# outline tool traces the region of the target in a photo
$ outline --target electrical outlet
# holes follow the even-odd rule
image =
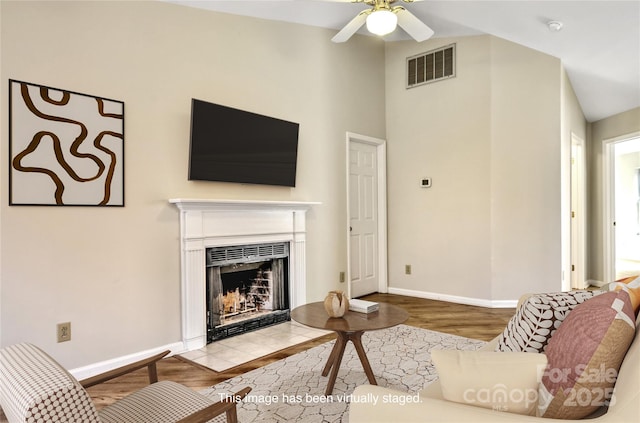
[[[340,272],[339,277],[339,279],[340,283],[344,283],[345,281],[345,272]]]
[[[71,340],[71,323],[69,322],[64,322],[66,323],[61,323],[57,324],[57,343],[69,341]]]
[[[412,271],[411,265],[410,264],[406,264],[408,265],[405,265],[405,274],[410,275],[411,275]]]

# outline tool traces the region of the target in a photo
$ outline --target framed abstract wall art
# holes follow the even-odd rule
[[[76,206],[124,206],[124,102],[9,79],[9,153],[10,163],[9,186],[9,205]]]

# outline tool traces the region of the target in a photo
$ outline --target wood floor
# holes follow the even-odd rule
[[[409,313],[410,317],[406,324],[423,328],[476,339],[488,341],[501,332],[509,319],[514,313],[516,309],[494,309],[388,294],[373,294],[362,298],[370,301],[387,302],[405,308]],[[172,357],[162,360],[158,365],[159,380],[172,380],[183,384],[195,390],[204,389],[220,382],[292,355],[335,338],[334,334],[325,336],[281,351],[222,372],[217,372],[194,364],[178,357]],[[141,370],[88,389],[97,407],[101,408],[144,386],[147,382],[146,372]],[[0,415],[0,422],[5,421]]]

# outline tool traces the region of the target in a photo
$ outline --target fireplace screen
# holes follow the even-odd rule
[[[288,243],[208,248],[207,253],[206,289],[207,293],[207,325],[209,342],[284,321],[289,319],[288,276],[288,267],[289,247]]]

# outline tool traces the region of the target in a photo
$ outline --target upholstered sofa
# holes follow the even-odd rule
[[[527,422],[564,421],[566,418],[557,418],[541,417],[537,397],[534,411],[527,414],[515,414],[500,407],[479,406],[463,401],[451,400],[450,389],[442,384],[452,385],[441,377],[418,394],[402,392],[375,385],[361,385],[356,388],[353,395],[358,398],[375,398],[379,401],[363,401],[355,402],[350,405],[349,418],[350,423],[395,422],[492,422]],[[635,316],[633,308],[630,313],[634,318],[630,323],[625,316],[627,326],[631,323],[631,332],[630,343],[618,348],[614,345],[613,350],[608,351],[606,355],[615,355],[615,349],[622,349],[622,362],[610,389],[609,402],[582,418],[597,422],[624,423],[640,423],[640,341],[635,334],[640,324],[640,318],[637,314],[638,289],[634,297]],[[577,335],[570,332],[569,315],[577,322],[586,318],[578,315],[578,307],[567,314],[565,322],[557,325],[557,331],[551,331],[548,348],[551,349],[552,339],[564,337],[579,342],[573,349],[579,351],[583,343],[581,336],[589,337],[592,331],[588,326]],[[476,353],[484,359],[489,356],[499,361],[503,352],[499,351],[499,343],[504,344],[504,337],[509,325],[504,333],[495,338],[484,346]],[[542,363],[546,362],[549,350],[538,354],[526,352],[514,353],[514,358],[535,359],[542,358]],[[509,372],[520,372],[506,362],[503,366],[496,366],[497,380],[501,377],[509,379]],[[470,367],[461,367],[459,379],[472,378]],[[382,398],[392,398],[403,395],[408,399],[400,406],[397,400],[384,402]],[[516,314],[523,309],[528,297],[523,297],[519,303]],[[578,395],[577,403],[583,402],[586,397]],[[582,306],[590,317],[594,313]],[[541,385],[541,377],[538,373],[537,386]],[[640,277],[634,281],[636,286],[640,284]],[[616,324],[620,324],[619,317],[614,317]],[[491,369],[482,369],[486,376]],[[560,328],[566,329],[561,337]],[[614,344],[624,344],[616,340]],[[559,339],[555,344],[562,345]],[[463,365],[465,356],[461,356]],[[453,373],[450,367],[447,372]],[[593,401],[597,398],[589,396]],[[470,351],[468,355],[476,354]],[[436,362],[436,369],[440,372]]]

